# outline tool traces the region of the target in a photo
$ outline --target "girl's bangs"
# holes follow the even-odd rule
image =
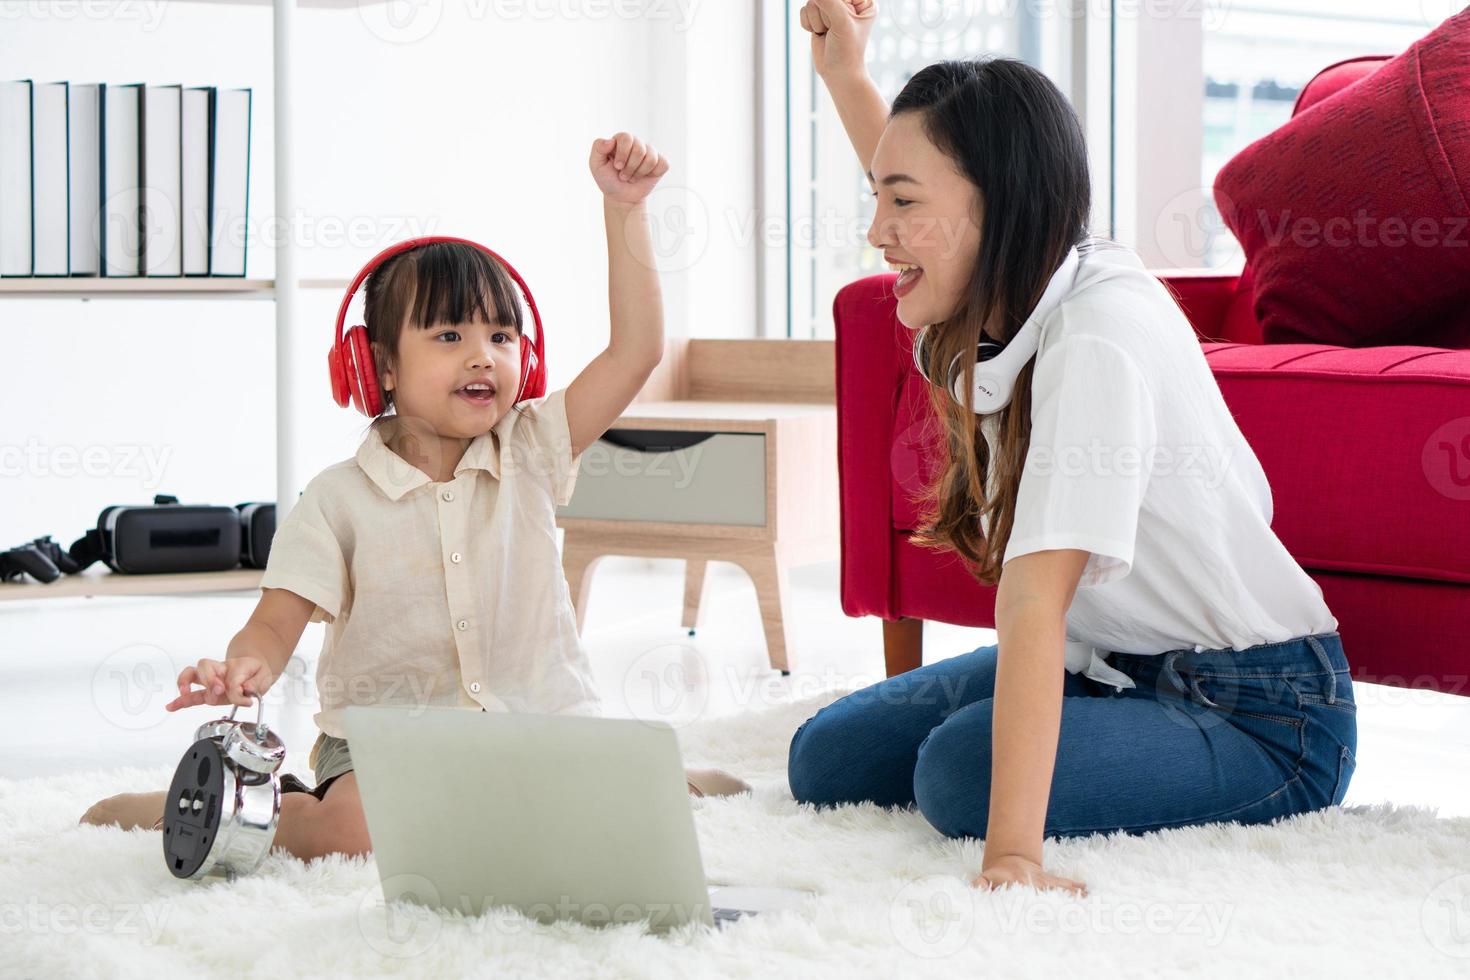
[[[414,256],[415,288],[409,319],[417,328],[426,329],[437,324],[454,324],[481,321],[514,328],[518,334],[523,332],[523,317],[519,290],[507,271],[492,258],[477,249],[445,243],[427,247]]]

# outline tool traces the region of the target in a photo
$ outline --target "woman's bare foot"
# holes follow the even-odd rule
[[[737,777],[720,769],[686,769],[686,781],[690,795],[698,797],[723,797],[751,791],[751,786]]]
[[[125,830],[131,830],[141,827],[147,829],[160,829],[162,825],[166,791],[148,793],[124,793],[97,802],[80,818],[79,823],[101,826],[116,825]]]

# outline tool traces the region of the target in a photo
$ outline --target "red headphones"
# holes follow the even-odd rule
[[[328,354],[329,371],[334,401],[343,408],[350,404],[364,414],[375,418],[384,408],[378,385],[376,369],[366,326],[352,326],[344,336],[343,327],[349,305],[362,282],[386,261],[401,253],[423,245],[451,242],[466,244],[481,250],[503,266],[518,286],[529,308],[534,321],[534,333],[531,345],[521,344],[521,383],[515,401],[544,396],[547,383],[542,322],[532,294],[519,274],[509,263],[491,249],[467,239],[442,236],[432,236],[412,239],[390,246],[371,259],[351,282],[341,303],[336,319],[334,343]]]

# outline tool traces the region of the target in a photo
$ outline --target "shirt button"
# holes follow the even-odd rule
[[[447,502],[453,501],[454,497],[454,493],[450,490],[444,490],[441,495],[443,500]]]
[[[465,631],[468,627],[468,623],[465,619],[460,619],[456,625],[457,629],[461,631]]]
[[[456,552],[451,555],[451,561],[457,564],[461,562],[462,558],[460,553]]]
[[[470,691],[473,693],[479,693],[481,685],[477,682],[472,682],[469,686]]]

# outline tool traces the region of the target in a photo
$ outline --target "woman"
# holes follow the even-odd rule
[[[922,337],[916,355],[947,437],[945,466],[927,493],[917,544],[958,553],[978,582],[996,587],[996,643],[881,682],[836,701],[800,726],[790,746],[789,781],[796,800],[821,805],[863,801],[918,808],[941,833],[986,840],[979,887],[1015,882],[1085,893],[1085,885],[1042,869],[1043,838],[1151,830],[1221,821],[1261,823],[1341,802],[1356,762],[1355,702],[1336,622],[1321,593],[1271,532],[1271,488],[1220,394],[1194,332],[1167,291],[1128,248],[1086,237],[1091,194],[1081,125],[1063,95],[1039,71],[1007,59],[939,63],[917,73],[888,108],[866,74],[862,55],[876,9],[871,0],[810,0],[801,12],[815,61],[878,198],[869,239],[902,274],[894,287],[899,320]],[[975,372],[982,348],[994,342],[1018,373],[996,385]]]

